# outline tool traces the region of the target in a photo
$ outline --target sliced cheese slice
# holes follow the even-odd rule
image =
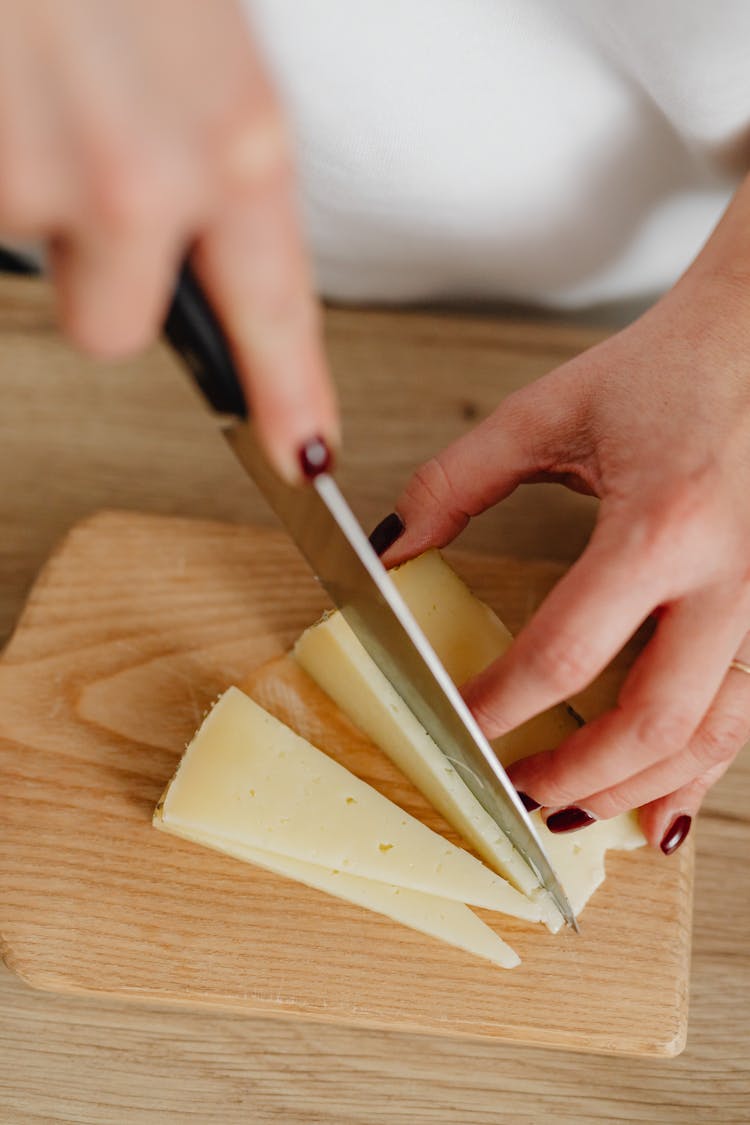
[[[431,551],[392,572],[392,578],[454,682],[460,685],[508,650],[513,640],[512,634],[494,612],[470,591],[437,551]],[[605,857],[608,850],[633,850],[646,844],[636,813],[631,812],[590,826],[583,832],[558,835],[549,832],[539,812],[533,817],[546,851],[568,894],[574,912],[578,914],[605,878]],[[578,727],[566,706],[557,706],[492,742],[504,767],[530,754],[554,746]],[[587,721],[615,705],[619,677],[606,676],[586,689],[585,698],[576,701],[576,709]],[[562,923],[559,913],[553,908],[548,920],[551,929],[559,929]],[[435,588],[439,586],[439,597],[435,597]]]
[[[476,800],[425,730],[363,648],[340,613],[336,613],[304,632],[295,646],[294,655],[301,665],[351,720],[381,748],[435,807],[477,851],[488,864],[526,894],[533,893],[539,885],[530,870],[492,819]]]
[[[430,801],[490,865],[527,894],[538,897],[542,894],[531,872],[445,759],[434,743],[361,646],[340,613],[333,613],[303,633],[293,650],[298,661],[356,725],[360,727],[394,761]],[[451,677],[459,685],[508,649],[513,637],[491,609],[474,596],[437,551],[431,551],[390,572],[401,593]],[[553,836],[537,815],[536,822],[563,884],[571,893],[579,911],[601,882],[607,847],[638,847],[645,842],[633,813],[601,825],[570,836]],[[564,706],[559,705],[493,742],[499,758],[507,766],[522,757],[557,744],[576,728],[576,722]],[[553,930],[560,927],[560,916],[547,902],[545,919]]]
[[[460,686],[510,648],[514,637],[493,610],[473,594],[437,550],[432,550],[391,572],[391,577],[453,681]],[[560,705],[546,711],[492,742],[504,766],[543,749],[553,747],[579,727],[565,705]]]
[[[465,905],[452,900],[363,878],[244,845],[192,829],[165,823],[159,808],[154,817],[155,827],[309,886],[387,917],[410,928],[436,938],[505,968],[513,968],[521,962],[513,949]]]
[[[164,797],[161,809],[163,824],[177,832],[187,829],[230,843],[258,849],[335,870],[537,921],[543,918],[543,908],[530,901],[468,853],[442,838],[270,715],[237,688],[230,688],[218,701],[191,742]]]

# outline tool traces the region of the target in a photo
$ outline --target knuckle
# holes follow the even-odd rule
[[[164,215],[168,194],[163,171],[158,162],[137,150],[123,151],[116,154],[104,156],[96,160],[90,176],[91,207],[94,213],[105,228],[114,232],[126,234],[154,226]]]
[[[415,471],[403,495],[417,507],[421,506],[438,509],[450,513],[456,525],[457,532],[465,527],[469,520],[470,516],[463,506],[454,488],[451,478],[440,457],[436,456],[424,463]]]
[[[670,483],[656,498],[651,500],[647,509],[632,524],[638,554],[644,564],[649,566],[666,555],[673,557],[689,557],[695,546],[705,540],[708,522],[713,522],[713,509],[717,468],[712,462]]]
[[[494,739],[500,736],[507,729],[504,725],[500,715],[491,705],[483,704],[481,706],[473,707],[472,710],[473,716],[487,739]]]
[[[597,671],[598,661],[589,641],[583,637],[570,635],[563,631],[548,634],[540,644],[537,638],[529,638],[526,657],[527,663],[535,678],[552,688],[556,694],[563,697],[587,686]]]
[[[545,763],[545,770],[543,779],[535,788],[535,793],[539,793],[545,807],[552,809],[560,809],[577,804],[581,799],[581,788],[572,785],[567,777],[567,771],[562,765],[558,765],[552,753]]]
[[[747,719],[739,714],[725,713],[720,716],[715,716],[697,732],[693,740],[693,752],[698,762],[703,770],[732,759],[746,741],[750,732]]]
[[[523,760],[521,789],[526,790],[539,800],[544,808],[550,810],[559,809],[575,804],[581,799],[582,791],[581,786],[571,774],[571,760],[561,755],[555,750],[543,751]],[[513,781],[518,783],[518,776],[514,772]],[[507,760],[500,755],[507,766]]]
[[[712,508],[717,488],[719,473],[718,466],[712,458],[673,481],[662,498],[661,509],[664,521],[672,530],[691,526],[697,521],[701,521]]]
[[[256,106],[224,131],[222,162],[229,187],[239,191],[258,190],[268,186],[277,186],[291,176],[291,152],[284,120],[274,102]]]
[[[490,738],[495,738],[510,730],[515,724],[507,719],[493,699],[486,699],[472,706],[473,715],[483,732]]]
[[[573,742],[566,740],[553,749],[534,754],[525,768],[531,775],[527,778],[524,773],[524,782],[529,783],[529,791],[548,809],[558,809],[579,803],[590,790],[585,772],[580,769],[580,748]]]
[[[615,789],[605,791],[597,795],[592,804],[591,811],[595,813],[598,819],[611,819],[638,806],[638,800],[629,793],[627,784],[623,784]]]
[[[640,744],[653,748],[655,760],[660,760],[684,749],[689,743],[695,729],[695,723],[692,717],[683,710],[666,707],[648,707],[642,711],[634,726],[634,733]]]

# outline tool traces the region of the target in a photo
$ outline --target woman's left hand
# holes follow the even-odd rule
[[[510,772],[516,787],[546,808],[549,828],[564,831],[641,806],[641,823],[650,842],[668,853],[680,844],[707,790],[722,775],[750,734],[750,676],[729,666],[734,657],[750,665],[750,282],[736,262],[739,251],[750,261],[750,190],[746,185],[701,256],[671,292],[628,328],[503,401],[490,417],[418,470],[395,505],[406,529],[383,556],[388,566],[451,541],[473,516],[509,495],[520,483],[551,479],[600,497],[598,521],[588,546],[515,640],[511,650],[463,688],[465,696],[488,737],[495,737],[587,687],[643,622],[656,611],[657,626],[622,687],[617,706],[555,747],[515,764]]]

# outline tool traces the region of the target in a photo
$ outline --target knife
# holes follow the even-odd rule
[[[231,448],[285,526],[315,574],[364,647],[479,802],[518,851],[548,893],[567,923],[578,931],[576,916],[547,856],[534,825],[488,741],[386,571],[330,473],[322,472],[308,486],[294,487],[282,481],[267,463],[249,420],[242,390],[225,336],[195,276],[186,266],[181,272],[165,324],[165,335],[215,412],[233,417],[223,430]]]
[[[307,488],[293,488],[277,477],[264,458],[248,418],[243,393],[224,334],[201,288],[187,266],[181,271],[165,324],[165,335],[216,412],[235,418],[224,430],[230,446],[287,528],[315,574],[371,656],[467,786],[529,866],[552,899],[566,922],[578,932],[576,916],[554,871],[535,828],[489,743],[388,575],[332,477],[321,472]],[[37,263],[2,247],[0,251],[0,271],[40,273]]]

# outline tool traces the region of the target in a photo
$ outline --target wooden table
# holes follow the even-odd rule
[[[0,1125],[37,1125],[41,1122],[230,1125],[235,1122],[449,1125],[555,1122],[746,1123],[750,1120],[750,761],[746,753],[711,795],[699,824],[691,1020],[687,1051],[676,1060],[652,1063],[228,1015],[63,998],[33,992],[0,967]],[[136,361],[104,369],[73,354],[56,337],[48,294],[38,282],[2,279],[0,288],[0,638],[8,637],[36,571],[55,542],[75,520],[104,506],[254,522],[272,520],[228,453],[211,420],[166,352],[156,348]],[[366,525],[384,515],[411,467],[484,414],[501,396],[600,338],[595,331],[525,319],[497,320],[332,310],[326,318],[330,351],[343,405],[346,447],[339,478]],[[474,548],[571,560],[584,544],[593,519],[591,501],[554,487],[536,486],[520,493],[468,529],[463,542]],[[567,1013],[550,1008],[550,1020],[564,1020]]]

